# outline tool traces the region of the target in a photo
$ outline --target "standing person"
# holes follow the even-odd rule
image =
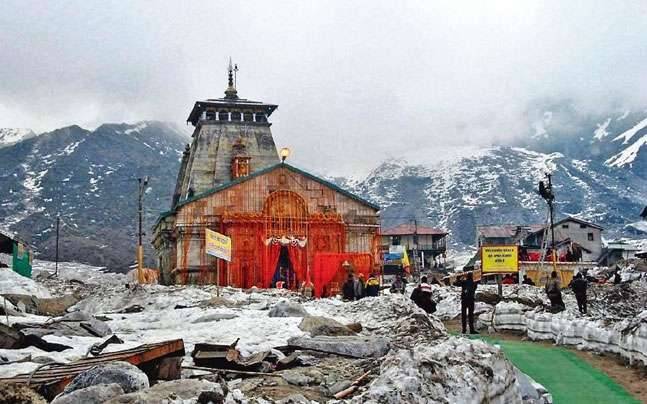
[[[391,293],[398,293],[403,294],[405,293],[406,283],[401,274],[397,274],[395,280],[392,284],[390,288]]]
[[[473,276],[472,272],[468,272],[465,280],[462,275],[458,283],[461,285],[461,311],[462,331],[463,335],[467,333],[467,324],[468,322],[470,334],[479,334],[474,329],[474,317],[475,295],[477,284],[473,280]]]
[[[414,290],[411,295],[411,298],[417,305],[428,313],[434,313],[436,310],[436,305],[432,298],[432,290],[431,285],[427,283],[427,276],[421,277],[421,282]]]
[[[561,291],[561,283],[557,276],[557,272],[552,270],[550,279],[546,282],[545,290],[549,299],[550,299],[552,311],[557,312],[563,311],[565,308],[562,298]]]
[[[354,294],[355,300],[359,300],[365,296],[365,285],[363,277],[363,274],[359,274],[359,277],[354,279]]]
[[[349,273],[347,281],[343,284],[342,291],[342,295],[344,300],[346,300],[350,301],[355,300],[355,284],[354,277],[352,273]]]
[[[379,293],[380,285],[379,281],[375,275],[374,273],[371,273],[366,283],[365,294],[366,296],[377,297]]]
[[[618,269],[615,271],[614,280],[614,285],[617,285],[621,283],[621,276]]]
[[[578,273],[572,283],[571,287],[575,295],[580,313],[583,314],[587,314],[587,280],[583,277],[581,273]]]

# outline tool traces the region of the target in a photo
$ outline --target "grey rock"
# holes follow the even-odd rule
[[[222,392],[216,391],[204,391],[199,394],[197,402],[200,404],[220,404],[224,403],[224,396]]]
[[[25,385],[21,385],[6,383],[0,383],[0,402],[4,403],[19,404],[27,403],[32,404],[46,404],[47,402],[45,399],[33,390]]]
[[[53,322],[48,324],[44,324],[40,327],[28,328],[23,329],[23,333],[31,335],[35,335],[41,337],[46,335],[65,336],[78,336],[101,337],[105,337],[112,334],[112,331],[106,323],[93,317],[85,312],[78,311],[69,313],[57,319]]]
[[[335,383],[328,388],[328,390],[331,396],[335,395],[337,393],[346,389],[352,385],[352,382],[351,382],[347,380],[343,380]]]
[[[277,401],[277,404],[310,404],[310,400],[308,399],[304,396],[300,394],[294,394],[287,397]]]
[[[89,321],[93,318],[89,313],[82,311],[76,311],[65,314],[62,317],[56,320],[58,321],[69,322],[74,322]]]
[[[287,301],[282,301],[275,304],[270,310],[268,314],[269,317],[304,317],[308,316],[308,314],[301,304]]]
[[[238,317],[238,315],[230,313],[212,313],[200,317],[192,321],[192,323],[213,322],[223,320],[232,319]]]
[[[283,378],[287,383],[298,386],[306,386],[314,383],[315,379],[297,370],[289,370],[291,371],[286,371],[281,374]]]
[[[390,344],[388,339],[381,337],[347,336],[339,337],[323,336],[311,337],[313,338],[301,337],[293,337],[288,340],[288,345],[296,348],[307,349],[336,354],[358,358],[380,357],[386,354],[390,348]]]
[[[96,385],[103,384],[110,384],[114,383],[119,385],[126,394],[150,387],[147,375],[137,367],[127,362],[117,361],[104,364],[98,365],[77,375],[65,388],[63,394],[68,394],[74,391]]]
[[[530,379],[522,372],[519,369],[515,368],[515,373],[521,396],[523,400],[536,400],[540,397],[538,393]]]
[[[130,404],[167,403],[171,401],[189,400],[199,398],[199,396],[205,392],[210,392],[225,396],[222,388],[220,384],[211,382],[205,380],[189,379],[180,379],[157,384],[152,387],[132,393],[123,395],[112,399],[106,402],[106,404]]]
[[[67,394],[60,395],[53,400],[51,404],[75,404],[79,403],[88,404],[100,404],[114,397],[124,394],[124,391],[119,384],[111,383],[113,384],[99,384],[76,390]]]
[[[309,332],[311,336],[325,335],[330,336],[345,336],[356,335],[353,331],[343,324],[333,319],[320,316],[308,316],[303,318],[299,326],[302,331]]]

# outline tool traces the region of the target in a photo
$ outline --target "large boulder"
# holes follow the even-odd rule
[[[308,316],[308,314],[301,304],[293,302],[285,301],[280,301],[273,306],[270,310],[268,314],[269,317],[304,317]]]
[[[91,386],[102,384],[118,384],[126,394],[144,389],[150,386],[147,375],[137,367],[127,362],[119,361],[115,361],[98,365],[77,375],[64,389],[63,395],[71,393],[77,390],[84,389]]]
[[[22,329],[24,333],[41,337],[46,335],[65,336],[105,337],[112,334],[110,327],[104,322],[95,318],[86,312],[78,311],[68,313],[50,323]]]
[[[120,385],[115,383],[109,384],[99,384],[76,390],[67,394],[63,394],[56,397],[51,404],[75,404],[79,403],[90,404],[100,404],[110,399],[124,394],[124,391]]]
[[[391,347],[388,339],[380,337],[346,336],[342,337],[320,336],[310,338],[306,337],[293,337],[288,340],[288,346],[294,347],[300,349],[307,349],[357,358],[381,357],[387,353]]]
[[[222,396],[224,400],[225,394],[220,384],[204,380],[190,379],[180,379],[171,381],[159,383],[150,388],[116,397],[106,402],[106,404],[132,404],[181,402],[185,400],[197,400],[203,392],[211,392],[208,396]]]
[[[303,318],[299,326],[302,331],[309,332],[311,336],[327,335],[328,336],[346,336],[355,335],[355,332],[343,324],[333,319],[320,316],[308,316]]]
[[[0,383],[0,403],[5,404],[46,404],[47,402],[43,397],[27,386],[7,383]]]
[[[77,296],[72,294],[59,297],[48,298],[17,294],[5,294],[4,297],[23,312],[34,314],[50,316],[59,316],[65,314],[66,310],[75,304],[80,300]]]

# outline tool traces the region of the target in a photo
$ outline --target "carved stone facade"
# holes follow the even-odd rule
[[[192,142],[183,153],[171,210],[162,214],[155,226],[153,238],[162,283],[218,283],[241,287],[274,287],[279,276],[290,289],[305,283],[314,283],[318,296],[336,290],[346,275],[340,264],[351,261],[357,270],[367,276],[378,260],[379,228],[378,207],[328,182],[280,161],[268,120],[276,105],[242,99],[237,96],[230,69],[229,85],[223,98],[196,102],[187,120],[195,126]],[[205,253],[205,229],[215,230],[232,238],[232,260],[228,264]]]

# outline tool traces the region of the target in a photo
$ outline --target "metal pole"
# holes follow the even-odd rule
[[[56,245],[55,250],[56,248],[55,255],[55,276],[58,276],[58,271],[59,251],[59,236],[60,220],[60,216],[57,216],[56,221]]]
[[[217,259],[216,283],[217,289],[216,288],[217,294],[216,292],[218,298],[220,295],[220,265],[221,259]]]
[[[143,182],[142,178],[138,178],[138,234],[137,257],[137,278],[139,283],[142,283],[143,262],[142,264],[143,255],[142,230],[143,198],[143,194],[142,190],[143,186]]]
[[[548,202],[550,215],[551,237],[552,258],[553,270],[556,271],[556,255],[555,244],[554,221],[554,215],[553,200],[554,194],[552,188],[552,175],[547,173],[548,183],[548,187],[552,196]]]

